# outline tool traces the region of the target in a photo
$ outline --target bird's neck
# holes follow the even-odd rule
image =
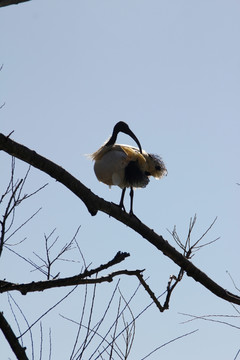
[[[114,145],[114,144],[116,141],[117,137],[117,133],[113,133],[111,137],[107,142],[105,145],[106,146],[110,146]]]

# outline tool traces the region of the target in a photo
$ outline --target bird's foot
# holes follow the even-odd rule
[[[119,203],[120,204],[114,204],[117,206],[123,211],[126,212],[125,206],[123,204]]]
[[[132,210],[130,210],[129,215],[134,218],[140,221],[138,217],[134,214]]]

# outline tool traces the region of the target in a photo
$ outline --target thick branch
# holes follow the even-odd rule
[[[86,187],[69,173],[61,167],[57,165],[51,161],[39,155],[35,152],[22,145],[18,144],[2,134],[0,134],[0,150],[3,150],[9,154],[31,165],[44,172],[63,184],[83,201],[87,207],[91,215],[96,215],[97,211],[99,207],[98,202],[99,198],[94,194]]]
[[[0,293],[2,293],[15,290],[20,291],[24,296],[29,292],[43,291],[44,290],[57,287],[70,286],[76,285],[91,284],[99,283],[104,282],[111,282],[115,276],[118,276],[122,274],[131,275],[136,275],[140,272],[139,270],[133,271],[122,270],[122,271],[112,273],[112,274],[98,278],[90,279],[90,277],[119,263],[125,260],[126,256],[127,257],[131,255],[129,253],[121,252],[119,251],[114,257],[114,258],[106,263],[101,265],[94,269],[88,270],[87,269],[82,273],[78,275],[70,277],[59,279],[43,281],[27,283],[28,284],[17,284],[5,281],[0,281]]]
[[[31,0],[0,0],[0,7],[3,7],[11,5],[17,5],[17,4],[29,1]]]
[[[70,286],[92,284],[97,284],[105,282],[112,282],[114,277],[123,275],[134,276],[138,277],[142,270],[121,270],[110,273],[111,274],[97,278],[83,278],[82,274],[70,277],[59,279],[43,281],[34,282],[22,284],[17,284],[4,281],[0,281],[0,293],[11,291],[15,290],[21,292],[24,296],[29,292],[37,292],[42,291],[53,288]]]
[[[18,340],[16,336],[5,318],[2,312],[0,312],[0,328],[2,331],[5,337],[12,349],[17,359],[22,360],[28,360],[28,359],[25,352],[25,348],[24,348],[20,345]]]
[[[165,255],[171,259],[190,276],[196,281],[200,283],[214,294],[223,299],[236,304],[240,305],[240,297],[231,293],[224,289],[215,282],[199,269],[195,266],[159,235],[145,225],[138,219],[124,212],[116,205],[100,198],[83,185],[80,181],[75,178],[65,170],[59,166],[26,147],[15,142],[2,134],[0,134],[0,149],[11,155],[16,157],[44,172],[63,184],[83,201],[92,215],[96,215],[97,211],[99,210],[115,218],[134,230],[147,240]]]

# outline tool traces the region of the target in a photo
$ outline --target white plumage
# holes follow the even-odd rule
[[[125,168],[127,165],[128,159],[127,161],[127,156],[124,151],[120,151],[117,149],[112,148],[111,151],[106,152],[99,160],[95,161],[94,168],[95,173],[99,181],[100,181],[110,186],[112,185],[116,185],[122,188],[124,187],[124,180]]]
[[[167,173],[165,166],[161,158],[157,155],[149,154],[141,148],[141,144],[137,138],[129,128],[127,124],[123,122],[119,122],[115,126],[111,137],[101,148],[91,155],[92,159],[95,161],[94,168],[95,173],[98,180],[110,186],[115,185],[123,189],[121,199],[119,206],[125,210],[123,203],[126,188],[130,187],[130,195],[131,199],[130,214],[133,214],[133,188],[144,188],[149,182],[149,177],[152,176],[159,179]],[[116,139],[119,132],[124,132],[133,138],[137,143],[139,148],[127,145],[115,144]]]

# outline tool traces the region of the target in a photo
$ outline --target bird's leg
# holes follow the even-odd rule
[[[125,191],[126,191],[126,187],[124,188],[123,188],[120,201],[119,205],[121,209],[124,209],[122,210],[126,211],[123,203],[124,199]]]
[[[132,186],[130,189],[130,210],[129,214],[132,215],[133,215],[133,201],[134,191]]]

